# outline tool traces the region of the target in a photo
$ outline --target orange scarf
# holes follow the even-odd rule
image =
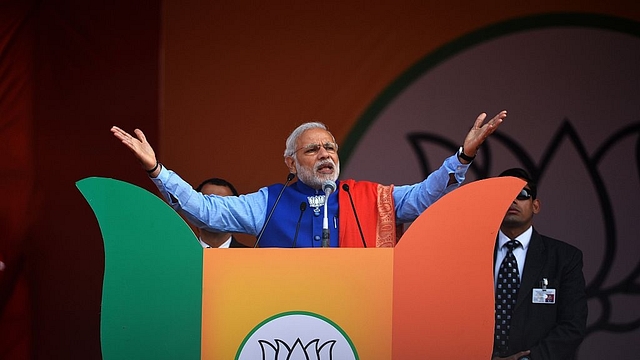
[[[386,186],[366,181],[342,180],[339,192],[339,207],[340,211],[339,222],[339,247],[363,247],[362,240],[348,194],[342,187],[342,183],[348,185],[361,225],[364,238],[368,247],[394,247],[397,241],[396,234],[395,209],[392,193],[394,185]]]

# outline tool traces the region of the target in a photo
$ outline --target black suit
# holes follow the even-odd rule
[[[495,354],[503,357],[525,350],[531,350],[530,358],[534,360],[549,359],[573,359],[579,345],[585,336],[587,315],[587,303],[585,289],[585,282],[582,270],[583,264],[583,256],[580,250],[566,243],[538,234],[534,228],[526,256],[521,283],[512,317],[509,338],[509,349],[507,354]],[[541,280],[546,277],[549,282],[548,289],[556,289],[556,304],[538,304],[532,302],[533,288],[541,288]],[[496,250],[494,249],[494,264]]]

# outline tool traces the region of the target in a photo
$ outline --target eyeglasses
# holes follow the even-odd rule
[[[531,192],[531,190],[525,188],[520,191],[516,198],[518,200],[527,200],[531,198],[532,197]]]
[[[305,155],[314,155],[318,153],[322,146],[328,153],[332,154],[336,153],[338,149],[338,145],[336,143],[332,142],[326,142],[322,144],[309,144],[296,150],[295,153],[299,151],[303,150]]]

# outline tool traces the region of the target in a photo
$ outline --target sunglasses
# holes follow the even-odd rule
[[[518,200],[527,200],[531,198],[532,197],[531,192],[531,190],[525,188],[520,191],[516,198]]]

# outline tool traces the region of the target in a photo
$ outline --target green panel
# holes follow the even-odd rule
[[[190,228],[176,212],[155,195],[141,188],[118,180],[103,178],[86,178],[75,184],[93,209],[101,229],[105,248],[105,268],[102,299],[101,328],[102,355],[104,360],[130,359],[200,359],[202,299],[202,249]]]

